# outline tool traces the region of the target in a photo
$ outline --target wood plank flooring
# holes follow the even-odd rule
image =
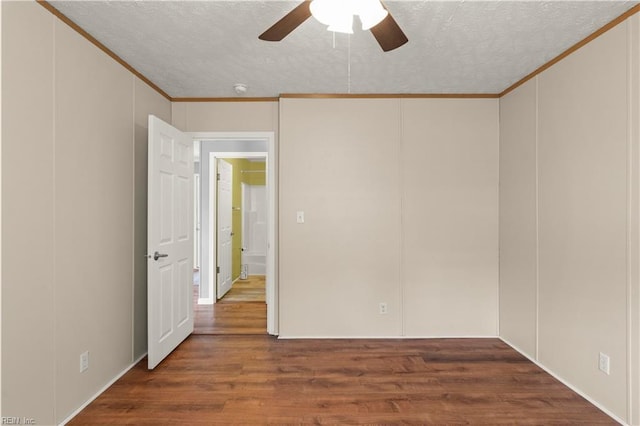
[[[213,305],[197,305],[198,287],[194,285],[194,334],[224,335],[237,334],[252,334],[265,335],[267,328],[266,324],[265,281],[264,277],[252,276],[247,280],[239,280],[234,283],[232,289],[217,303]]]
[[[250,276],[245,280],[237,280],[230,289],[218,303],[233,303],[256,302],[265,303],[265,276]]]
[[[245,303],[218,303],[214,305],[196,305],[194,312],[194,330],[193,334],[200,335],[204,334],[213,335],[236,335],[234,334],[262,335],[266,334],[267,325],[266,322],[266,303],[247,302]]]
[[[278,340],[269,336],[192,336],[153,371],[146,371],[146,360],[142,361],[71,421],[70,425],[128,424],[145,425],[176,424],[184,425],[207,424],[460,424],[487,425],[514,424],[541,425],[614,425],[614,421],[498,339],[366,340]]]

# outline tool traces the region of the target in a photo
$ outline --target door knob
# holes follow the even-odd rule
[[[156,262],[159,258],[163,258],[168,257],[168,254],[162,254],[157,251],[156,251],[153,256],[153,258]]]

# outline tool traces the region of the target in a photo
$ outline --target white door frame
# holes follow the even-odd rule
[[[266,157],[268,202],[267,249],[267,269],[266,292],[267,314],[267,332],[272,335],[278,335],[278,287],[277,272],[278,250],[276,227],[277,220],[276,199],[277,182],[276,178],[277,164],[275,152],[275,137],[274,132],[190,132],[189,135],[196,141],[218,142],[241,141],[259,141],[266,142],[267,151],[223,152],[210,152],[209,157],[209,188],[207,208],[209,212],[215,212],[215,190],[216,162],[217,158],[251,158]],[[207,252],[207,259],[201,259],[201,286],[207,286],[207,298],[199,298],[198,302],[204,304],[212,304],[216,302],[215,293],[215,249],[215,226],[205,226],[205,215],[201,214],[201,245],[201,254]],[[201,158],[201,166],[205,159],[205,155],[203,151]],[[201,191],[205,184],[201,179]],[[203,210],[206,203],[201,203]],[[201,197],[206,194],[201,193]]]

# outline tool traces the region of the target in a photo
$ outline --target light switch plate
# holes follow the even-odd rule
[[[80,371],[81,373],[85,371],[89,368],[89,353],[90,352],[86,351],[80,355]]]
[[[297,214],[297,223],[300,224],[304,223],[305,222],[304,215],[304,211],[298,211]]]

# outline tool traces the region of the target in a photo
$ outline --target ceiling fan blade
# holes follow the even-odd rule
[[[378,42],[383,51],[387,52],[397,48],[408,42],[408,39],[390,13],[389,13],[383,21],[370,29],[370,30]]]
[[[259,36],[259,39],[267,41],[279,41],[283,39],[311,16],[310,5],[310,0],[306,0],[299,5]]]

